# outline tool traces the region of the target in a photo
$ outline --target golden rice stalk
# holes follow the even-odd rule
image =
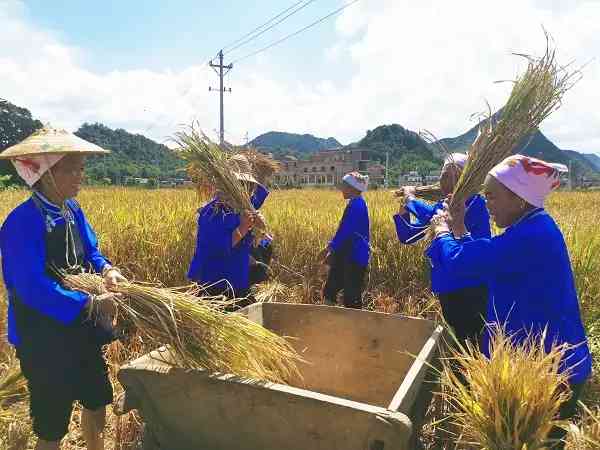
[[[175,134],[175,142],[180,146],[179,153],[188,163],[188,171],[218,192],[222,200],[237,213],[242,213],[246,211],[254,212],[255,210],[251,202],[252,188],[247,184],[238,179],[229,160],[230,155],[224,151],[207,137],[192,125],[188,132],[179,132]],[[256,222],[254,229],[258,232],[257,239],[266,234],[266,225],[260,220]]]
[[[252,289],[255,300],[259,303],[284,303],[289,302],[292,294],[290,288],[276,279],[253,285]]]
[[[0,422],[6,424],[20,420],[27,416],[26,406],[29,398],[26,380],[21,372],[19,363],[16,357],[11,352],[7,352],[4,356],[5,362],[0,365]]]
[[[243,377],[276,382],[289,382],[300,376],[296,364],[301,360],[288,341],[239,314],[227,314],[210,304],[216,299],[199,297],[189,290],[161,288],[127,282],[118,285],[113,291],[123,295],[117,301],[119,322],[127,329],[134,327],[147,348],[157,348],[168,345],[176,366],[192,369],[205,369],[211,372],[231,373]],[[64,284],[68,288],[92,294],[104,292],[103,278],[93,274],[70,275],[62,274]]]
[[[5,439],[0,439],[0,448],[7,450],[23,450],[27,449],[31,432],[31,427],[28,422],[16,421],[8,425]]]
[[[461,441],[477,449],[494,450],[533,450],[547,448],[547,437],[552,427],[564,425],[556,419],[561,404],[568,399],[568,375],[559,373],[559,366],[565,347],[553,346],[547,354],[544,349],[544,337],[530,338],[525,343],[515,344],[502,327],[494,327],[491,331],[490,358],[468,343],[450,351],[452,356],[444,361],[442,377],[443,394],[451,406],[451,419],[463,434]]]
[[[494,166],[512,154],[517,145],[537,130],[542,121],[559,108],[564,95],[581,77],[581,72],[560,66],[556,60],[556,50],[551,46],[550,37],[546,32],[546,50],[544,55],[538,58],[526,55],[516,54],[528,60],[528,66],[524,74],[516,79],[507,103],[502,109],[500,118],[496,121],[490,110],[480,127],[479,135],[469,150],[467,163],[455,188],[451,202],[464,201],[473,194],[479,192],[487,174]]]
[[[266,184],[272,175],[280,171],[281,167],[280,163],[269,156],[260,152],[256,149],[252,148],[248,148],[241,152],[248,160],[252,167],[253,173],[258,181],[262,184]]]
[[[582,421],[580,426],[576,426],[572,423],[568,428],[568,432],[565,444],[565,450],[595,450],[600,449],[600,407],[596,407],[591,409],[581,403],[583,411]]]

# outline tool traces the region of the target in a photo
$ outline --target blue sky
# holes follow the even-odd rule
[[[250,138],[273,129],[336,138],[345,144],[360,139],[368,129],[395,122],[415,131],[426,129],[441,137],[457,136],[472,126],[471,115],[485,110],[488,101],[495,110],[505,103],[511,84],[494,84],[494,80],[515,78],[525,67],[511,52],[538,54],[544,50],[543,24],[555,37],[560,61],[586,64],[583,80],[565,96],[563,107],[542,124],[542,131],[561,148],[600,153],[600,32],[600,0],[504,0],[500,2],[476,2],[472,0],[360,0],[337,16],[279,46],[236,65],[226,82],[234,91],[226,96],[226,137],[232,142],[242,142],[247,132]],[[84,122],[97,122],[144,134],[163,143],[182,125],[196,121],[210,135],[218,128],[218,95],[207,90],[219,80],[204,63],[221,48],[296,2],[292,0],[225,1],[157,0],[101,1],[0,0],[0,96],[28,109],[41,120],[73,130]],[[314,0],[306,8],[260,38],[225,59],[230,61],[292,32],[345,4],[349,0]]]
[[[65,1],[27,0],[27,15],[36,26],[50,30],[66,44],[85,49],[84,66],[90,69],[100,71],[140,69],[162,70],[166,68],[182,70],[194,64],[202,63],[220,49],[257,27],[296,2],[292,0],[256,0],[252,2],[237,0],[218,1],[166,0],[141,0],[89,2],[77,0]],[[306,75],[317,73],[322,63],[326,63],[320,50],[324,42],[333,42],[335,21],[329,20],[269,51],[278,64],[278,70],[296,71],[303,66],[297,61],[306,61]],[[230,54],[229,60],[237,58],[269,44],[279,38],[306,25],[338,8],[341,2],[337,0],[318,0],[298,12],[264,35]],[[244,70],[246,63],[241,65],[240,70]]]

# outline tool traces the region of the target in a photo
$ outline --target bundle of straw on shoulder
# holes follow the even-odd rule
[[[231,155],[222,150],[219,146],[211,141],[193,126],[186,132],[178,132],[175,136],[175,141],[179,146],[180,155],[188,162],[188,171],[205,184],[212,186],[214,190],[218,192],[221,197],[236,213],[256,212],[251,202],[252,193],[250,187],[239,180],[235,172],[236,167],[230,160]],[[267,234],[266,225],[261,217],[254,226],[256,240]]]
[[[518,54],[528,60],[528,66],[524,74],[516,79],[507,103],[502,109],[500,119],[496,122],[490,111],[480,127],[479,134],[468,153],[468,160],[454,191],[450,206],[456,202],[463,202],[472,195],[479,192],[487,174],[493,167],[512,154],[517,146],[537,130],[541,122],[560,107],[563,96],[580,78],[581,73],[577,70],[570,71],[556,62],[556,50],[551,47],[549,34],[546,34],[547,44],[545,54],[539,58]]]
[[[162,288],[128,282],[117,285],[112,291],[123,295],[117,301],[119,323],[128,329],[136,329],[147,348],[159,348],[167,345],[169,349],[169,361],[180,367],[192,369],[205,369],[211,372],[229,373],[248,378],[277,382],[289,382],[300,377],[296,365],[301,359],[289,343],[283,338],[239,314],[225,314],[219,307],[217,298],[202,298],[197,296],[198,291],[179,288]],[[105,292],[103,277],[93,274],[70,275],[62,273],[61,277],[66,288],[97,295]]]

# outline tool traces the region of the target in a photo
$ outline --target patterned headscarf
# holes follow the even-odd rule
[[[65,156],[65,154],[43,154],[41,155],[32,155],[17,157],[11,160],[18,174],[25,182],[31,188],[42,176]]]
[[[560,186],[560,172],[568,172],[568,168],[564,164],[549,163],[538,159],[517,154],[507,158],[493,168],[489,173],[492,176],[514,193],[535,207],[543,207],[545,198],[555,189]]]

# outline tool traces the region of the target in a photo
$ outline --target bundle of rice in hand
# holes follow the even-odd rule
[[[439,184],[432,184],[434,185],[418,186],[415,187],[415,196],[426,201],[433,202],[437,202],[443,199],[444,195]],[[401,189],[395,192],[396,197],[404,197],[404,193]]]
[[[223,201],[237,213],[241,214],[245,212],[256,213],[251,201],[253,187],[251,177],[243,166],[248,163],[246,159],[242,160],[238,155],[231,155],[224,151],[216,144],[192,125],[188,132],[179,132],[175,134],[175,141],[179,146],[179,154],[188,162],[188,172],[216,190]],[[263,216],[258,214],[253,230],[256,241],[260,241],[268,233]]]
[[[581,77],[581,72],[577,70],[570,71],[556,62],[556,50],[552,48],[550,36],[546,32],[546,50],[544,55],[538,58],[528,55],[516,54],[528,60],[528,67],[524,74],[516,79],[507,103],[502,109],[500,118],[496,121],[490,110],[480,127],[479,134],[469,151],[467,163],[454,190],[450,207],[457,202],[465,202],[468,197],[479,192],[487,174],[494,166],[513,153],[518,144],[522,142],[536,131],[543,120],[559,108],[564,95]]]
[[[128,282],[123,282],[110,290],[123,295],[117,299],[118,323],[126,329],[135,329],[147,348],[160,348],[166,345],[169,353],[164,362],[188,369],[205,369],[211,372],[230,373],[238,376],[260,380],[285,383],[300,378],[296,364],[301,361],[300,357],[285,339],[239,314],[224,314],[218,298],[203,298],[196,295],[202,291],[179,288],[162,288]],[[103,278],[94,274],[69,275],[61,272],[63,283],[67,288],[88,293],[93,296],[106,292]]]
[[[264,185],[268,183],[269,179],[276,173],[280,171],[281,167],[279,162],[278,162],[268,155],[261,153],[256,149],[252,148],[247,148],[240,153],[246,157],[252,167],[252,171],[259,182]]]

